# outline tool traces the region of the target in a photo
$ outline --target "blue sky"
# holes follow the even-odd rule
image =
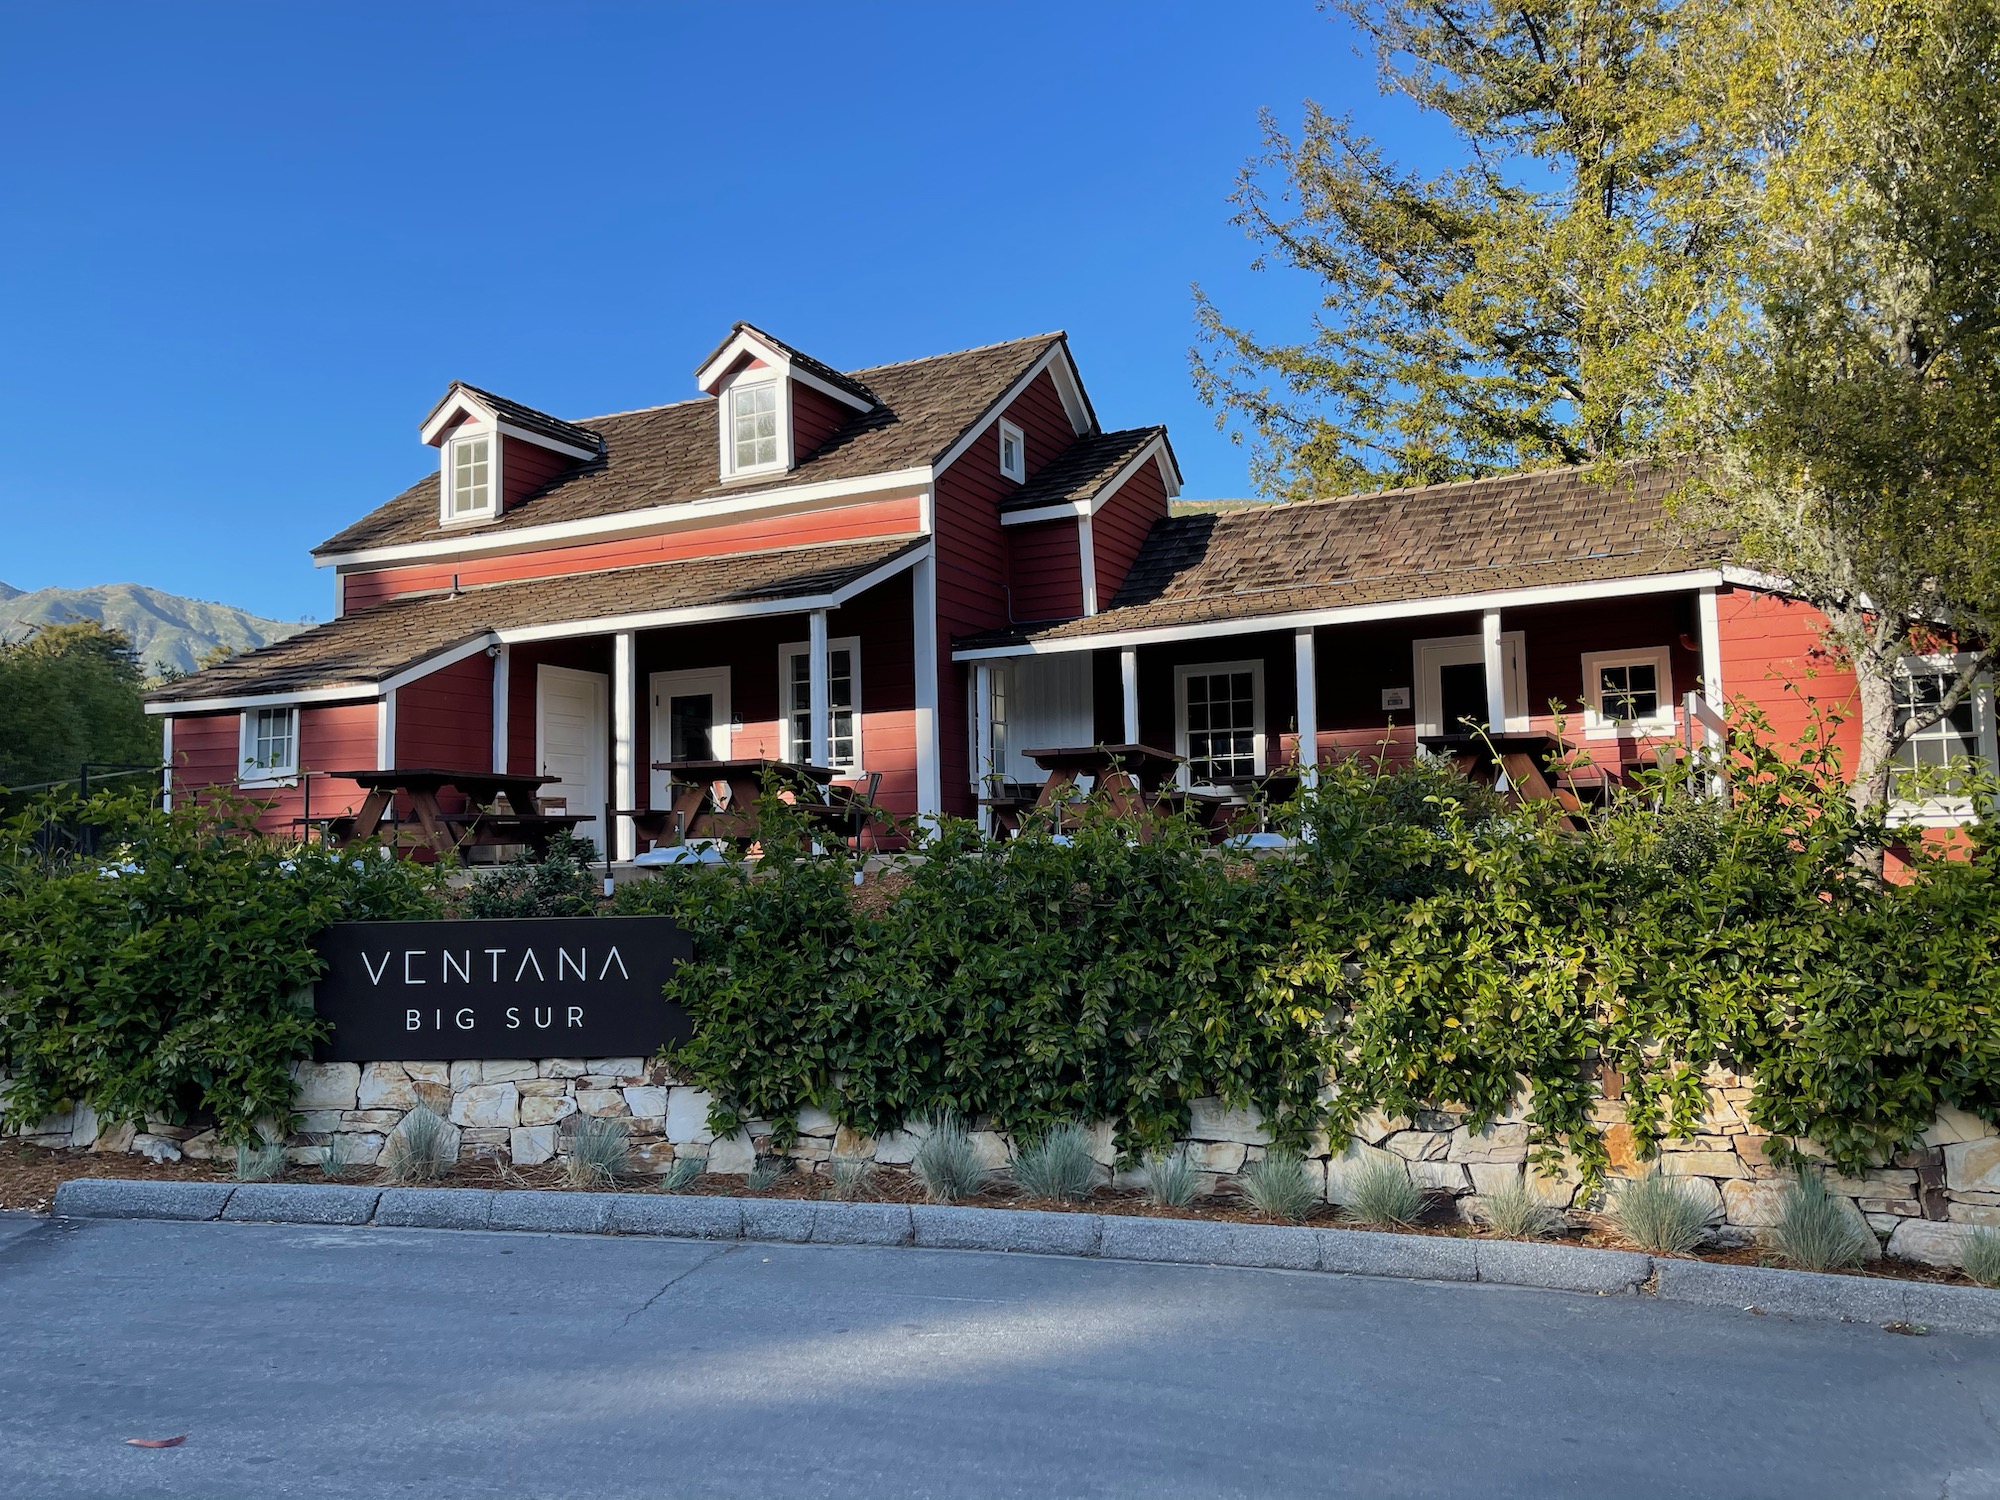
[[[1381,98],[1346,26],[1301,0],[1230,5],[1072,4],[803,6],[9,5],[0,79],[0,443],[0,579],[19,588],[134,581],[290,618],[327,614],[331,586],[306,549],[425,472],[416,426],[450,379],[462,378],[569,417],[687,398],[693,366],[739,316],[843,367],[881,363],[1063,326],[1106,425],[1168,422],[1193,497],[1246,493],[1246,461],[1192,394],[1190,282],[1199,281],[1236,317],[1273,333],[1302,328],[1314,289],[1293,276],[1255,273],[1225,200],[1267,105],[1292,124],[1305,97],[1354,112],[1403,152],[1415,137],[1408,108]]]

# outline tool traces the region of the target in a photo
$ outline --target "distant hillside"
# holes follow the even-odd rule
[[[254,648],[299,632],[305,624],[265,619],[233,607],[183,597],[128,583],[77,589],[48,588],[27,593],[0,582],[0,640],[21,640],[33,627],[90,619],[124,632],[133,640],[148,676],[157,676],[170,669],[193,671],[200,656],[220,645],[233,652]]]

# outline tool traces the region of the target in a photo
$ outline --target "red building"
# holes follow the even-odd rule
[[[1191,784],[1385,746],[1393,756],[1466,717],[1515,731],[1563,726],[1610,773],[1650,761],[1659,743],[1682,738],[1685,694],[1753,698],[1784,736],[1802,727],[1807,701],[1847,702],[1853,681],[1820,647],[1820,619],[1770,580],[1732,565],[1720,541],[1678,535],[1664,512],[1665,478],[1636,468],[1608,485],[1566,469],[1304,503],[1176,515],[1180,475],[1163,427],[1102,432],[1061,333],[844,373],[742,323],[697,369],[692,400],[571,422],[456,383],[421,425],[436,468],[314,551],[336,580],[334,620],[157,690],[174,790],[235,784],[269,801],[272,828],[299,816],[305,775],[316,814],[359,802],[328,770],[429,767],[545,774],[574,811],[662,804],[657,760],[760,755],[834,765],[846,779],[880,773],[879,801],[893,813],[974,815],[983,778],[1040,779],[1022,751],[1049,745],[1144,741],[1186,755]],[[1911,760],[1995,752],[1991,693],[1988,689],[1909,748]],[[1938,664],[1913,658],[1909,694],[1920,698]],[[635,851],[624,820],[610,832],[621,858]],[[1931,806],[1911,816],[1941,822],[1964,811]]]

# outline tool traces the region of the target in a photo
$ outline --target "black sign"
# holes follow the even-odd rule
[[[663,998],[663,987],[691,946],[670,917],[615,917],[339,923],[322,933],[316,945],[328,968],[315,987],[315,1010],[333,1029],[316,1054],[320,1061],[523,1059],[554,1057],[650,1056],[666,1041],[687,1039],[693,1027],[684,1010]]]

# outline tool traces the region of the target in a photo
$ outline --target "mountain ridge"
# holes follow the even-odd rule
[[[24,591],[0,581],[0,641],[18,641],[41,626],[90,620],[123,632],[131,639],[148,676],[193,671],[200,657],[220,646],[233,653],[265,645],[305,629],[310,622],[286,622],[268,619],[229,605],[177,595],[138,584],[118,583],[75,589],[54,588]]]

